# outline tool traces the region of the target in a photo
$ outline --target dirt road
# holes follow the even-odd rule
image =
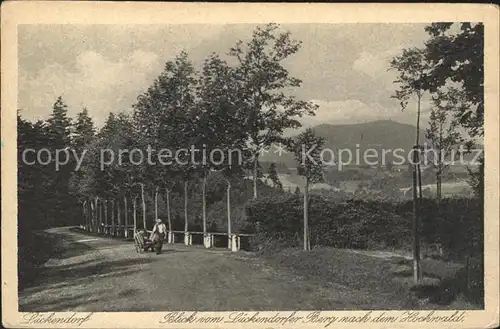
[[[345,288],[300,277],[287,270],[273,267],[264,260],[246,252],[233,253],[222,249],[210,250],[195,246],[167,245],[162,255],[147,253],[137,254],[131,242],[87,235],[72,231],[68,228],[49,229],[49,234],[57,234],[61,238],[60,253],[46,263],[34,285],[19,292],[20,311],[126,311],[209,310],[215,311],[240,310],[339,309],[352,307],[345,295]]]
[[[163,254],[147,253],[136,253],[133,243],[122,240],[88,235],[66,228],[57,228],[46,231],[58,240],[55,256],[48,260],[40,270],[34,282],[19,292],[20,312],[59,311],[103,312],[116,311],[176,311],[180,310],[203,311],[327,310],[384,309],[471,309],[472,305],[446,293],[449,300],[440,299],[439,305],[426,302],[422,304],[409,295],[409,288],[412,281],[410,261],[401,256],[395,261],[380,252],[366,254],[346,250],[321,248],[311,252],[302,252],[295,250],[284,250],[277,254],[260,256],[247,252],[231,252],[224,249],[205,249],[200,246],[166,245]],[[426,273],[436,267],[449,267],[447,263],[434,265],[423,262]],[[441,273],[446,277],[453,277],[453,273]],[[408,264],[401,266],[401,260]]]

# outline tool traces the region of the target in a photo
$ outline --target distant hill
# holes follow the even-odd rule
[[[327,124],[322,124],[312,128],[316,134],[326,139],[324,147],[332,150],[336,157],[339,149],[350,149],[355,162],[356,152],[359,149],[359,165],[364,164],[363,154],[368,148],[375,149],[381,159],[382,153],[382,149],[389,150],[401,149],[405,151],[396,153],[406,158],[415,142],[416,127],[408,124],[404,124],[389,120],[382,120],[365,123],[337,125]],[[296,167],[296,161],[290,153],[280,156],[274,153],[274,147],[270,152],[261,157],[262,162],[281,162],[291,168]],[[422,129],[420,132],[421,143],[424,141],[424,132]],[[387,153],[386,158],[390,161],[394,160],[390,153]],[[375,158],[369,157],[368,162],[375,162]],[[325,159],[330,161],[330,159],[325,152]]]

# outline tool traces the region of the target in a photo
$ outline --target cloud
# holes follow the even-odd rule
[[[90,50],[82,53],[75,58],[75,69],[71,70],[57,63],[48,65],[33,75],[23,71],[19,79],[19,103],[24,115],[28,117],[36,117],[42,113],[46,116],[58,96],[62,95],[64,100],[70,109],[69,116],[74,117],[83,107],[87,107],[94,120],[98,125],[102,125],[109,112],[126,110],[130,109],[137,96],[146,89],[155,77],[155,73],[159,72],[160,62],[158,57],[155,53],[138,50],[116,61],[111,60],[97,52]]]
[[[48,117],[55,99],[61,94],[70,108],[70,114],[73,118],[86,105],[97,124],[101,126],[110,111],[129,110],[139,94],[145,91],[162,69],[165,62],[172,59],[180,50],[185,49],[197,68],[211,51],[223,54],[240,39],[248,41],[255,26],[247,24],[231,25],[166,25],[66,25],[40,26],[26,25],[19,28],[19,107],[23,109],[23,116],[30,120]],[[302,86],[292,91],[298,99],[315,100],[321,106],[316,117],[303,119],[304,123],[342,122],[348,120],[363,121],[394,116],[401,121],[413,121],[414,116],[411,111],[403,113],[399,111],[398,102],[390,98],[395,88],[393,83],[395,72],[387,72],[388,62],[393,55],[404,47],[421,44],[426,37],[423,25],[405,24],[290,24],[282,27],[292,31],[292,36],[304,42],[301,50],[284,63],[292,75],[304,80]]]
[[[386,51],[380,52],[372,52],[362,51],[354,62],[352,66],[353,70],[361,73],[381,82],[389,87],[392,87],[391,83],[395,80],[396,76],[396,72],[392,71],[389,71],[390,66],[390,62],[392,58],[400,53],[401,49],[397,48],[393,48]]]

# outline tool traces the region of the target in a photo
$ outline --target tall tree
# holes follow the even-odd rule
[[[425,45],[427,60],[432,64],[432,69],[429,73],[427,89],[432,92],[441,91],[445,93],[450,85],[457,85],[463,93],[464,106],[456,108],[453,113],[460,125],[466,129],[472,138],[484,136],[484,23],[475,23],[465,22],[457,23],[447,22],[445,23],[434,23],[427,26],[425,30],[429,33],[430,38]],[[484,175],[483,166],[479,166],[478,172],[469,171],[473,187],[484,186]],[[484,154],[480,157],[480,162],[484,164]],[[482,192],[475,195],[484,196]]]
[[[308,217],[308,208],[309,190],[310,184],[322,181],[323,177],[323,166],[320,155],[321,149],[325,142],[324,138],[315,135],[313,129],[309,128],[299,135],[297,137],[293,142],[292,151],[298,164],[297,169],[298,174],[304,177],[305,179],[303,198],[304,203],[303,208],[304,213],[303,214],[304,218],[303,222],[304,226],[303,231],[303,236],[304,250],[307,251],[311,250]]]
[[[64,102],[61,96],[59,96],[53,106],[53,110],[51,115],[47,122],[48,124],[49,133],[51,138],[51,146],[55,149],[63,149],[70,145],[71,120],[68,116],[68,107]]]
[[[70,209],[76,206],[74,197],[69,192],[69,184],[74,166],[74,159],[62,151],[71,147],[71,131],[72,125],[71,120],[68,115],[68,108],[61,97],[58,97],[54,104],[51,115],[47,121],[48,147],[51,151],[52,159],[55,159],[58,155],[61,162],[59,166],[54,160],[49,167],[52,171],[51,187],[49,199],[56,214],[56,218],[62,218],[70,216]]]
[[[409,99],[414,96],[416,97],[417,108],[416,129],[416,140],[413,153],[413,161],[415,166],[416,178],[417,181],[415,185],[418,189],[419,198],[421,201],[422,195],[422,185],[420,161],[418,155],[421,150],[420,137],[421,104],[427,83],[427,75],[430,69],[430,65],[426,60],[424,51],[417,48],[411,48],[409,49],[404,49],[401,55],[393,58],[390,63],[390,68],[397,70],[399,74],[398,78],[394,82],[398,84],[399,88],[392,97],[399,100],[403,111],[407,107]]]
[[[206,158],[206,152],[210,153],[219,147],[218,142],[218,135],[227,133],[224,129],[221,124],[225,117],[221,117],[221,108],[228,103],[231,96],[230,86],[231,82],[231,71],[226,62],[220,59],[218,55],[212,54],[204,61],[202,70],[198,79],[197,100],[196,110],[198,113],[198,120],[195,134],[196,136],[195,144],[197,149],[201,149],[205,152],[194,155],[198,165],[198,173],[202,180],[202,223],[204,238],[207,239],[207,209],[206,200],[207,178],[210,172],[214,167],[211,160]]]
[[[454,114],[460,124],[467,129],[472,137],[484,135],[484,24],[467,22],[459,23],[453,23],[435,23],[428,25],[425,29],[431,37],[425,44],[426,59],[432,68],[427,74],[426,89],[432,92],[442,89],[446,90],[451,83],[457,84],[463,92],[465,104],[469,105],[455,109]],[[459,28],[453,29],[454,26]]]
[[[50,227],[53,223],[53,206],[51,194],[52,190],[53,169],[38,162],[35,154],[27,150],[30,149],[38,150],[49,147],[49,136],[45,121],[39,121],[32,123],[22,118],[21,113],[18,112],[17,122],[18,164],[18,201],[19,205],[18,209],[19,229],[20,235],[28,230]],[[48,162],[49,158],[42,153],[39,158],[43,163]]]
[[[453,148],[459,143],[464,141],[457,129],[458,123],[455,117],[450,118],[451,114],[460,103],[461,93],[455,89],[451,89],[446,93],[438,92],[437,96],[433,98],[434,107],[430,115],[429,126],[425,131],[425,137],[432,143],[433,149],[437,153],[430,159],[432,164],[436,171],[436,187],[437,201],[439,206],[442,196],[441,189],[442,176],[445,169],[449,166],[449,162],[453,161],[461,155],[457,152],[452,152]]]
[[[81,112],[77,114],[77,118],[73,128],[72,147],[78,155],[82,157],[82,164],[78,169],[75,165],[75,170],[72,174],[70,185],[71,190],[82,204],[88,200],[89,195],[89,191],[85,189],[86,185],[84,181],[84,168],[83,168],[87,162],[85,156],[95,139],[95,127],[86,107]]]
[[[257,171],[259,152],[275,143],[282,142],[283,131],[288,128],[297,128],[302,126],[297,119],[305,114],[313,115],[317,106],[309,102],[301,101],[290,95],[286,95],[284,91],[300,87],[301,80],[290,76],[288,70],[283,66],[283,62],[299,50],[302,42],[292,39],[290,32],[279,32],[277,24],[268,24],[255,29],[251,40],[245,43],[240,40],[228,53],[238,61],[235,74],[239,86],[238,97],[242,100],[246,115],[242,128],[249,133],[249,142],[251,146],[254,159],[253,164],[253,186],[254,198],[258,197],[257,186]]]
[[[137,102],[134,106],[134,123],[136,130],[142,134],[141,141],[143,150],[149,145],[156,149],[169,147],[175,153],[173,161],[168,169],[147,164],[143,168],[144,179],[154,182],[155,187],[166,180],[174,178],[183,182],[185,200],[184,205],[185,231],[188,231],[188,183],[196,174],[196,168],[193,163],[190,153],[191,145],[195,145],[197,114],[195,107],[196,72],[186,52],[181,52],[175,59],[166,63],[163,71],[146,93],[139,96]],[[176,152],[182,149],[188,150],[185,152]]]
[[[203,206],[203,229],[206,234],[206,195],[205,191],[206,177],[208,171],[221,171],[226,180],[227,187],[226,192],[227,200],[227,225],[229,238],[231,234],[231,186],[243,173],[242,167],[246,149],[245,143],[248,139],[248,133],[242,124],[245,117],[244,108],[238,96],[238,88],[234,70],[216,54],[212,54],[205,60],[199,81],[198,102],[199,117],[197,131],[197,145],[203,145],[204,150],[211,154],[210,159],[199,159],[207,162],[198,167],[204,177],[202,198]]]
[[[73,135],[73,146],[79,154],[83,151],[86,146],[90,144],[95,137],[95,127],[86,107],[81,112],[77,114],[77,118],[74,124]]]
[[[412,155],[414,168],[412,177],[414,218],[413,223],[413,234],[414,278],[415,282],[420,282],[421,273],[420,268],[420,239],[419,235],[420,215],[420,201],[422,197],[421,176],[419,153],[421,149],[420,144],[420,127],[421,105],[422,97],[426,87],[426,78],[431,66],[426,60],[424,51],[417,48],[411,48],[409,49],[403,49],[402,54],[393,58],[390,63],[390,69],[398,70],[398,78],[394,81],[399,87],[392,97],[399,100],[403,110],[406,108],[409,100],[412,96],[416,96],[417,108],[416,133],[416,140]],[[417,185],[418,187],[418,196],[417,193]]]
[[[104,125],[94,139],[86,147],[88,151],[83,159],[78,187],[81,194],[93,199],[97,197],[100,199],[100,206],[107,214],[107,205],[115,204],[119,207],[126,204],[125,197],[130,197],[130,193],[133,183],[130,176],[134,169],[130,162],[130,155],[124,150],[129,150],[133,148],[133,143],[134,137],[130,119],[126,114],[122,113],[115,114],[111,112],[108,117]],[[115,219],[114,212],[115,207],[112,205],[111,218],[113,224]],[[121,208],[118,217],[121,218]],[[117,222],[120,226],[121,221]],[[107,215],[105,219],[107,222]]]

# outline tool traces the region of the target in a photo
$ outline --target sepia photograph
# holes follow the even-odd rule
[[[498,125],[498,82],[485,83],[486,62],[496,68],[492,78],[498,80],[498,48],[486,58],[485,28],[491,27],[498,38],[498,17],[489,25],[482,20],[368,21],[295,22],[267,17],[263,22],[193,20],[188,23],[153,20],[149,23],[118,21],[16,22],[8,48],[15,48],[16,83],[9,87],[2,76],[2,95],[8,88],[14,100],[7,108],[2,97],[2,260],[7,252],[18,268],[10,268],[2,261],[2,276],[7,273],[17,309],[16,323],[26,327],[70,326],[93,327],[108,316],[127,314],[156,314],[149,327],[188,325],[195,327],[267,326],[324,327],[355,325],[430,325],[463,326],[470,312],[485,312],[498,322],[498,293],[487,290],[488,280],[498,281],[498,259],[487,262],[486,249],[498,257],[498,231],[498,199],[498,158]],[[7,198],[7,175],[12,183]],[[8,126],[4,117],[9,111],[11,119]]]

